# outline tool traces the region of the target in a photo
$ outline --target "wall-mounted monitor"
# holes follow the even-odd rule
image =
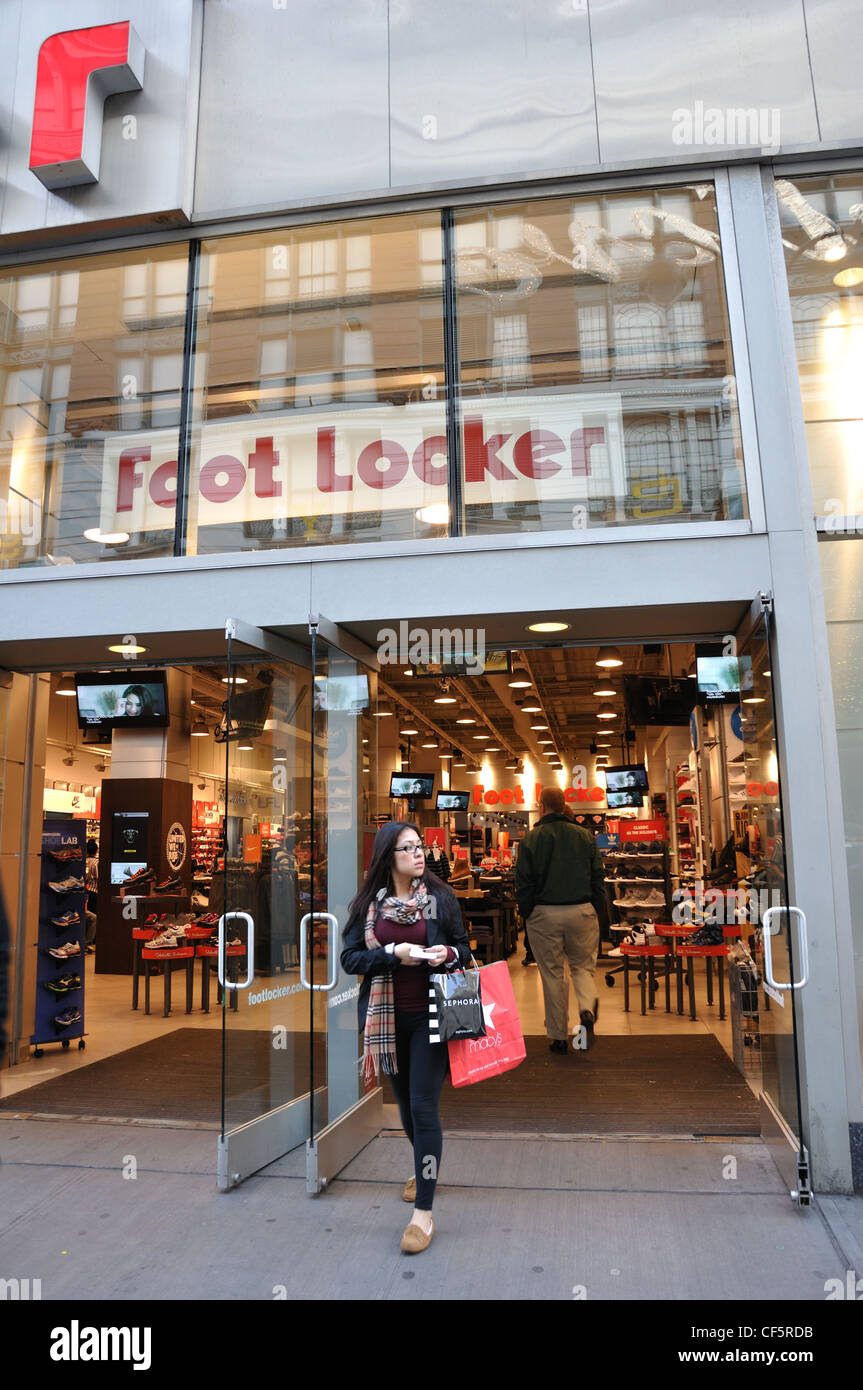
[[[466,791],[438,791],[435,802],[435,810],[440,811],[452,810],[457,811],[467,811],[469,807],[470,792]]]
[[[432,798],[434,785],[434,774],[408,772],[399,774],[391,773],[390,790],[390,796],[394,798],[406,797],[416,800],[426,800]]]
[[[605,766],[606,787],[608,791],[617,792],[632,790],[640,790],[646,792],[648,788],[648,778],[644,764]]]
[[[625,791],[607,791],[606,796],[609,809],[640,808],[644,803],[644,793],[639,790],[627,790]]]
[[[736,697],[740,692],[752,689],[753,683],[751,655],[740,656],[702,656],[696,657],[697,689],[710,700],[723,700]]]
[[[79,727],[111,729],[167,727],[169,723],[166,678],[164,670],[125,672],[122,677],[99,673],[77,674],[75,678],[78,720]]]

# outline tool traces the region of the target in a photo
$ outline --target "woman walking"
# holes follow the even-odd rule
[[[410,1254],[426,1249],[433,1235],[432,1208],[442,1149],[442,1133],[438,1110],[440,1094],[449,1063],[446,1044],[429,1042],[429,973],[468,965],[471,955],[457,900],[451,889],[426,867],[421,834],[414,823],[390,822],[378,828],[365,881],[350,907],[341,960],[345,972],[364,976],[359,995],[359,1025],[364,1034],[364,1075],[378,1079],[382,1072],[390,1076],[407,1137],[413,1146],[415,1176],[404,1187],[402,1199],[415,1204],[411,1220],[402,1237],[401,1249]]]

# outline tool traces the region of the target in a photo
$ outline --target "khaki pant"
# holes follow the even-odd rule
[[[534,908],[527,922],[531,946],[542,980],[545,1010],[545,1027],[550,1039],[568,1041],[568,1004],[569,988],[564,969],[564,959],[568,959],[579,1012],[593,1011],[596,994],[594,980],[599,943],[599,922],[594,906],[589,903],[573,905],[541,905]]]

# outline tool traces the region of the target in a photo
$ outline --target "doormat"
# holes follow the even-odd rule
[[[219,1127],[221,1110],[221,1029],[182,1028],[102,1060],[49,1079],[0,1100],[0,1111],[31,1112],[61,1117],[134,1118],[165,1122],[177,1121],[196,1122]],[[227,1035],[228,1078],[225,1122],[232,1128],[309,1091],[309,1049],[307,1033],[287,1033],[287,1048],[275,1050],[270,1030],[235,1030]],[[315,1052],[316,1086],[325,1082],[325,1043],[321,1038]]]
[[[760,1133],[758,1100],[714,1036],[684,1037],[673,1035],[631,1036],[597,1034],[596,1045],[587,1053],[551,1054],[546,1037],[526,1037],[526,1060],[515,1070],[475,1085],[456,1089],[445,1082],[440,1111],[443,1129],[453,1132],[469,1131],[580,1134],[756,1135]]]

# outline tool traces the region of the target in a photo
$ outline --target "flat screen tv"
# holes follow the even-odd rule
[[[466,791],[438,791],[435,802],[435,810],[440,811],[444,810],[467,811],[469,806],[470,793]]]
[[[614,809],[641,807],[644,801],[644,793],[639,790],[626,790],[624,791],[607,791],[606,796],[608,807]]]
[[[390,796],[394,798],[406,797],[416,800],[426,800],[432,798],[434,783],[434,774],[409,772],[400,774],[392,773],[390,784]]]
[[[155,670],[145,671],[138,670],[121,674],[97,673],[77,674],[75,678],[78,724],[82,729],[93,728],[111,729],[168,727],[170,721],[168,707],[165,671]]]
[[[741,656],[702,656],[696,657],[697,689],[710,700],[723,700],[736,697],[741,691],[752,689],[753,683],[751,655]]]
[[[613,792],[632,790],[648,791],[648,780],[645,766],[641,764],[628,765],[606,766],[605,773],[607,790]]]

